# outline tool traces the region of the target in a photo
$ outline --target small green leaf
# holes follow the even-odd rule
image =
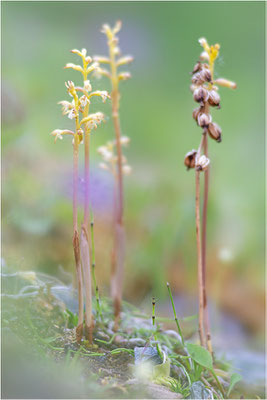
[[[200,365],[210,370],[213,367],[212,358],[209,352],[204,348],[198,345],[189,343],[186,346],[189,354],[194,361]]]
[[[242,376],[240,374],[236,373],[235,373],[231,375],[230,382],[227,394],[227,398],[228,397],[236,384],[237,383],[241,380],[242,380]]]
[[[153,369],[153,379],[155,380],[159,378],[168,378],[170,375],[170,359],[167,359],[165,363],[159,364],[154,366]]]

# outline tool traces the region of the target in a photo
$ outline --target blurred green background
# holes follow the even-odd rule
[[[127,68],[131,73],[133,79],[121,84],[121,123],[123,133],[131,138],[131,144],[125,153],[133,169],[133,174],[125,179],[125,218],[127,234],[127,256],[125,280],[125,298],[139,304],[153,293],[161,303],[166,296],[166,280],[170,281],[177,294],[196,294],[196,247],[194,217],[194,173],[185,169],[183,161],[186,152],[199,146],[201,132],[190,115],[195,106],[189,89],[191,72],[201,50],[197,39],[204,36],[212,44],[218,42],[222,47],[216,66],[216,76],[228,78],[237,82],[237,91],[220,88],[222,110],[212,110],[214,120],[223,128],[222,144],[210,141],[211,181],[208,218],[208,288],[211,298],[238,318],[251,330],[262,333],[264,328],[264,112],[265,108],[264,87],[264,62],[265,58],[264,29],[265,4],[261,2],[97,2],[3,2],[2,7],[2,162],[2,256],[6,264],[16,269],[43,271],[63,278],[63,271],[74,274],[72,243],[72,150],[71,141],[67,138],[54,144],[50,132],[56,128],[71,127],[73,122],[62,116],[58,101],[68,99],[64,82],[71,79],[77,84],[82,81],[79,72],[62,69],[67,62],[79,63],[78,56],[69,53],[69,49],[86,47],[89,55],[107,53],[105,36],[99,31],[103,23],[113,24],[120,18],[124,24],[119,35],[122,53],[134,55],[136,61]],[[97,276],[102,292],[108,293],[111,241],[112,182],[107,172],[98,169],[100,159],[95,149],[114,136],[112,121],[108,118],[107,123],[93,132],[91,154],[91,190],[95,215],[96,239]],[[95,101],[91,110],[103,111],[110,117],[110,104]],[[110,89],[109,83],[104,77],[101,81],[91,78],[94,89]],[[80,182],[82,199],[82,178]]]

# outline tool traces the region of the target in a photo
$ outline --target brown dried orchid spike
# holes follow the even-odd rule
[[[64,68],[70,68],[81,72],[83,76],[83,87],[75,86],[72,81],[68,81],[66,85],[69,95],[74,98],[72,102],[64,101],[59,102],[62,106],[63,115],[67,115],[71,119],[75,119],[75,131],[55,129],[51,134],[57,139],[62,139],[64,135],[68,134],[73,136],[73,243],[75,259],[78,288],[79,307],[78,320],[78,325],[76,329],[76,338],[79,343],[83,336],[83,309],[84,305],[83,294],[83,287],[85,292],[85,336],[92,344],[93,335],[92,292],[90,257],[88,234],[89,214],[89,156],[90,134],[92,129],[97,127],[104,119],[104,114],[100,112],[89,114],[90,101],[93,96],[100,96],[104,102],[111,96],[105,91],[98,91],[92,92],[92,87],[88,78],[88,74],[98,68],[98,63],[92,63],[91,57],[87,56],[87,51],[84,49],[80,50],[72,50],[71,52],[78,55],[82,58],[82,66],[69,63]],[[78,167],[79,145],[84,142],[85,156],[85,168],[84,172],[85,178],[85,189],[84,216],[82,225],[80,239],[78,231],[77,210],[78,176]],[[81,92],[81,96],[77,97],[79,92]],[[83,115],[80,121],[80,113]]]
[[[108,24],[103,24],[102,31],[106,36],[109,50],[109,57],[95,56],[93,61],[106,65],[108,69],[102,67],[97,70],[97,74],[105,76],[110,79],[112,88],[111,96],[112,102],[112,114],[116,140],[116,165],[117,173],[114,175],[116,180],[114,188],[114,242],[111,260],[111,294],[114,302],[115,330],[119,324],[121,306],[122,292],[122,283],[124,267],[125,249],[125,235],[123,219],[124,200],[123,195],[123,175],[126,171],[130,172],[130,167],[126,167],[123,160],[125,159],[122,153],[121,132],[119,112],[119,102],[120,98],[119,87],[119,82],[131,78],[130,72],[119,72],[118,68],[133,61],[133,57],[129,56],[121,56],[119,47],[117,34],[121,28],[121,23],[119,20],[112,29]]]
[[[210,161],[208,158],[208,136],[218,142],[221,142],[221,129],[216,123],[212,122],[212,118],[209,112],[211,107],[215,107],[220,108],[220,97],[218,91],[218,86],[227,87],[234,89],[236,88],[236,84],[223,78],[214,79],[214,63],[219,54],[220,44],[209,46],[205,38],[200,38],[199,42],[204,51],[200,54],[200,59],[194,67],[192,74],[192,83],[190,88],[193,93],[193,98],[200,106],[193,111],[193,117],[199,126],[204,130],[198,150],[193,150],[187,153],[184,160],[185,166],[189,169],[194,168],[196,176],[196,227],[197,241],[198,275],[199,303],[199,332],[201,345],[207,347],[212,355],[212,348],[207,306],[206,285],[206,236],[207,214],[209,175],[209,167]],[[203,214],[202,215],[202,232],[200,221],[200,174],[201,170],[205,172],[204,187]],[[201,155],[202,149],[204,154]]]

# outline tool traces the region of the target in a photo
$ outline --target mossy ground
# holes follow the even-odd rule
[[[3,393],[8,397],[16,397],[16,391],[21,392],[21,385],[25,385],[24,397],[34,397],[44,384],[44,397],[57,398],[63,397],[74,398],[142,398],[146,397],[155,398],[159,396],[169,398],[181,398],[189,395],[189,383],[198,380],[196,373],[190,370],[190,363],[181,343],[179,336],[174,330],[166,330],[162,322],[153,327],[151,321],[151,316],[144,315],[135,307],[125,302],[123,303],[121,323],[118,331],[114,333],[112,303],[108,298],[101,298],[101,315],[95,315],[94,343],[92,347],[84,338],[81,344],[77,344],[75,334],[75,326],[77,322],[77,315],[66,308],[64,302],[53,295],[52,284],[41,284],[34,274],[24,277],[14,274],[3,274],[2,327],[4,376],[9,377],[3,385]],[[156,383],[160,383],[163,391],[159,393],[157,386],[140,379],[140,366],[135,367],[134,347],[156,348],[157,341],[172,363],[168,376],[164,376]],[[229,380],[228,365],[216,360],[215,368],[221,382],[227,388]],[[221,396],[215,381],[204,368],[202,375],[207,385],[213,392],[214,397]],[[21,383],[9,380],[14,370],[24,378]],[[240,384],[232,394],[233,398],[246,393]],[[52,378],[48,379],[47,371],[52,371]],[[36,393],[32,382],[32,374],[36,384]],[[169,319],[157,319],[161,321],[171,323]],[[34,280],[27,286],[29,278]],[[247,392],[248,399],[253,394]]]

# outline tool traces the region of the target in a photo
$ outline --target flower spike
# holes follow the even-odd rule
[[[209,45],[206,39],[202,37],[198,40],[204,51],[201,53],[199,61],[195,65],[193,69],[190,89],[192,91],[194,101],[198,103],[199,107],[193,110],[192,115],[197,124],[202,130],[202,134],[200,144],[198,150],[192,150],[185,155],[184,164],[188,169],[195,169],[196,189],[195,211],[196,219],[198,274],[199,310],[199,332],[201,345],[207,348],[212,355],[212,348],[207,307],[206,288],[205,276],[206,272],[206,234],[209,172],[210,161],[208,157],[208,137],[220,143],[222,139],[221,128],[212,119],[210,111],[212,107],[220,108],[220,96],[218,92],[218,85],[235,89],[237,84],[222,78],[214,80],[214,64],[219,54],[220,44]],[[204,170],[204,195],[202,219],[202,232],[200,228],[200,174]]]
[[[91,84],[88,78],[88,74],[99,67],[97,62],[92,63],[92,58],[88,56],[86,49],[78,50],[75,49],[70,52],[79,55],[82,59],[82,66],[71,63],[66,64],[65,69],[73,69],[81,73],[83,78],[83,87],[75,86],[74,81],[66,81],[65,85],[69,94],[73,98],[72,102],[63,100],[58,103],[62,106],[62,111],[63,115],[67,115],[69,119],[75,120],[75,131],[56,129],[50,134],[55,137],[55,143],[58,139],[62,140],[63,135],[71,135],[73,148],[73,245],[78,287],[78,302],[79,306],[78,319],[78,324],[76,330],[76,339],[78,343],[82,340],[84,328],[83,325],[85,318],[85,336],[92,345],[93,337],[93,325],[94,327],[92,308],[92,290],[90,256],[87,228],[89,224],[89,209],[89,194],[88,190],[89,186],[89,141],[91,130],[99,125],[104,119],[104,114],[100,112],[89,114],[90,100],[91,96],[100,96],[104,102],[110,97],[107,91],[97,91],[89,94],[92,90]],[[79,146],[84,143],[85,153],[85,191],[84,216],[80,236],[78,232],[77,195],[78,189],[78,168]],[[84,312],[84,297],[85,297],[85,315]],[[81,121],[79,115],[82,114]],[[82,291],[85,290],[85,296]]]

